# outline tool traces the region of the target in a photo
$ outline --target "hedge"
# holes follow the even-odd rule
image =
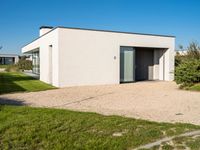
[[[188,59],[182,62],[176,67],[175,72],[175,80],[177,84],[179,84],[184,87],[187,86],[191,86],[196,83],[200,83],[200,60],[196,59]]]

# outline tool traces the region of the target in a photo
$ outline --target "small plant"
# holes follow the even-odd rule
[[[11,65],[7,66],[7,68],[5,70],[5,71],[10,72],[18,72],[19,70],[19,68],[15,65]]]

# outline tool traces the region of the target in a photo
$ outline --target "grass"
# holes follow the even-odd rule
[[[74,149],[72,150],[81,149],[110,149],[114,150],[131,149],[167,136],[176,135],[188,131],[200,129],[200,127],[198,126],[187,124],[179,124],[159,123],[141,120],[127,118],[116,116],[105,116],[93,113],[79,112],[64,110],[44,108],[33,108],[25,106],[8,106],[0,105],[0,149],[45,149]],[[171,147],[169,146],[165,146],[165,150]]]
[[[10,93],[17,92],[30,92],[46,90],[51,89],[53,89],[56,88],[50,85],[33,78],[33,77],[28,76],[21,73],[15,72],[0,72],[0,94]]]
[[[5,68],[9,67],[9,65],[0,65],[0,68]]]
[[[200,83],[198,84],[196,84],[188,88],[188,90],[196,91],[200,91]]]
[[[176,149],[185,150],[183,149],[199,150],[200,148],[200,137],[198,136],[194,137],[196,136],[191,136],[187,137],[179,137],[172,140],[172,142],[166,142],[162,143],[162,145],[152,148],[152,150],[155,149],[153,150],[165,149],[172,150]]]
[[[200,91],[200,83],[196,83],[196,84],[189,86],[182,86],[184,85],[179,86],[180,89],[192,91]]]

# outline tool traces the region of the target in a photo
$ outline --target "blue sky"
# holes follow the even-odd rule
[[[0,0],[0,44],[3,48],[0,53],[21,53],[21,47],[27,43],[38,37],[39,31],[39,27],[43,25],[76,27],[111,30],[158,34],[175,35],[176,37],[176,45],[181,44],[185,46],[191,41],[195,40],[200,42],[200,13],[199,9],[200,5],[200,0]]]

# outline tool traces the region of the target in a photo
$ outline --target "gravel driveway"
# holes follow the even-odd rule
[[[73,110],[86,111],[95,112],[107,115],[111,115],[112,114],[124,116],[144,119],[161,122],[180,122],[191,123],[200,125],[200,92],[194,92],[179,90],[176,84],[173,82],[150,81],[148,82],[140,82],[127,84],[113,85],[92,86],[72,87],[53,90],[39,92],[23,93],[0,95],[0,103],[6,103],[22,105],[27,105],[39,107],[44,107],[65,108]]]

